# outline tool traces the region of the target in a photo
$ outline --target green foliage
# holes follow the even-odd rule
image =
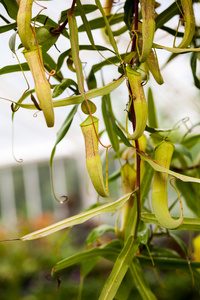
[[[29,228],[23,232],[17,243],[22,250],[20,254],[12,248],[10,256],[17,255],[18,270],[21,270],[20,280],[10,284],[9,273],[14,265],[12,260],[8,262],[5,254],[7,250],[4,244],[0,247],[5,284],[13,285],[13,292],[18,284],[26,291],[25,277],[29,278],[40,276],[41,269],[52,269],[51,275],[60,282],[72,270],[79,268],[80,288],[68,289],[68,283],[61,283],[59,298],[80,299],[130,299],[166,299],[170,298],[183,299],[185,293],[189,299],[197,299],[200,262],[193,260],[193,253],[187,250],[190,238],[185,243],[179,235],[189,231],[200,231],[200,177],[199,150],[200,135],[195,130],[200,124],[186,125],[183,130],[179,125],[184,124],[184,120],[177,120],[174,125],[169,118],[168,128],[159,129],[161,114],[156,108],[157,96],[152,87],[149,78],[154,78],[159,85],[164,84],[156,53],[156,49],[172,53],[167,62],[172,64],[176,58],[186,53],[190,58],[191,71],[196,89],[200,88],[199,74],[197,69],[199,57],[199,27],[197,22],[195,30],[193,9],[195,1],[175,1],[167,7],[161,4],[161,13],[157,13],[157,2],[150,0],[151,13],[147,11],[146,1],[140,0],[140,5],[135,1],[126,0],[124,6],[114,12],[114,1],[106,1],[106,7],[102,7],[102,1],[95,0],[95,5],[89,2],[83,5],[81,0],[74,0],[61,14],[60,20],[54,20],[41,13],[30,17],[31,23],[27,23],[27,17],[19,23],[18,0],[1,1],[3,12],[0,16],[5,24],[0,27],[0,34],[10,31],[9,48],[14,54],[24,46],[17,37],[17,33],[31,27],[34,41],[26,51],[41,51],[40,57],[41,71],[43,67],[49,72],[47,86],[52,75],[54,79],[53,91],[50,100],[56,116],[56,107],[73,105],[61,127],[53,144],[50,160],[53,188],[53,161],[57,146],[74,126],[73,120],[84,113],[90,115],[91,125],[88,134],[88,146],[86,150],[86,159],[94,157],[94,163],[88,169],[92,183],[102,169],[101,157],[97,154],[99,144],[106,149],[106,191],[112,182],[121,191],[118,197],[111,192],[104,203],[100,197],[98,203],[79,213],[59,222],[37,229]],[[86,246],[70,251],[64,250],[58,259],[50,249],[55,241],[59,242],[59,233],[41,242],[28,240],[39,239],[61,230],[79,225],[99,215],[118,211],[118,216],[109,223],[97,224],[92,228],[85,241]],[[157,213],[175,214],[173,208],[178,199],[184,201],[183,220],[175,233],[167,231]],[[172,207],[162,205],[161,199],[156,198],[156,216],[152,213],[151,204],[152,182],[157,176],[163,184],[163,189],[157,180],[154,196],[168,193]],[[19,101],[13,101],[15,114],[17,108],[34,110],[39,108],[35,103],[23,103],[35,92],[35,88],[25,91]],[[28,63],[9,65],[6,61],[0,70],[0,75],[23,71],[25,76],[30,70]],[[176,147],[171,160],[166,152],[158,159],[154,160],[155,149],[164,141],[168,141]],[[174,46],[153,43],[154,31],[164,30],[166,35],[174,36]],[[96,110],[95,102],[97,97],[101,97],[100,112],[104,128],[99,135],[94,123]],[[90,69],[84,68],[83,51],[95,53],[99,57],[93,65],[88,64]],[[184,25],[183,32],[175,29],[168,26],[169,22],[175,16],[180,16]],[[51,50],[55,43],[59,42],[61,37],[66,47],[55,60]],[[176,179],[173,194],[167,183],[168,175]],[[4,299],[29,299],[19,294],[13,296],[11,287],[9,297],[3,295]],[[125,36],[129,38],[123,52],[117,41]],[[119,101],[124,105],[123,112],[126,119],[118,115],[117,110]],[[123,176],[123,166],[127,164],[136,176],[131,176],[131,171]],[[106,69],[113,71],[113,81],[107,82]],[[160,165],[157,161],[163,161],[163,157],[168,157],[170,167]],[[100,141],[105,132],[108,137],[110,145],[105,145]],[[68,89],[74,93],[69,97],[54,99],[61,96]],[[186,206],[196,217],[188,218],[184,211]],[[52,295],[45,286],[45,299],[52,299]],[[148,88],[147,99],[148,111],[146,104],[144,83],[145,79]],[[105,43],[96,37],[101,29]],[[134,136],[134,132],[141,121],[139,135]],[[82,33],[89,40],[79,43]],[[168,243],[168,237],[176,244],[173,248]],[[183,41],[175,48],[176,38]],[[33,297],[44,298],[38,291]],[[99,85],[99,71],[104,86]],[[115,163],[117,171],[109,172]],[[189,285],[194,285],[194,293],[190,291]],[[43,255],[40,247],[46,248]],[[29,36],[24,38],[30,44]],[[166,289],[162,290],[162,285],[166,285]],[[137,110],[136,103],[141,103]],[[95,285],[96,275],[99,280]],[[93,140],[98,141],[94,146]],[[138,101],[142,94],[142,101]],[[131,129],[133,134],[128,134]],[[179,283],[184,279],[184,284]]]

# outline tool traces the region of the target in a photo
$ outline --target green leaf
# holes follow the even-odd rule
[[[90,259],[92,258],[90,258],[86,260],[84,260],[81,264],[81,276],[83,279],[88,275],[98,262],[99,261],[99,257],[95,257],[95,258]]]
[[[125,275],[129,268],[133,258],[134,257],[139,245],[139,239],[134,239],[134,237],[130,236],[117,258],[113,268],[104,286],[100,296],[98,300],[111,300],[114,298],[117,291]]]
[[[51,72],[52,70],[56,70],[56,64],[54,60],[52,58],[48,53],[43,53],[43,59],[44,67],[45,67],[47,71]],[[56,72],[53,76],[57,81],[61,82],[63,79],[64,78],[61,72],[62,71],[60,71]]]
[[[155,171],[166,173],[172,176],[185,182],[193,182],[200,183],[200,179],[198,178],[187,176],[170,170],[162,166],[155,161],[151,158],[146,155],[145,153],[141,152],[138,151],[138,153],[142,159],[148,162],[152,167]]]
[[[191,136],[187,138],[185,138],[182,142],[183,145],[188,149],[190,149],[194,147],[200,140],[200,136],[199,134],[197,135]]]
[[[118,210],[130,197],[131,193],[123,196],[114,202],[103,205],[85,212],[80,213],[74,216],[70,217],[66,219],[44,228],[36,231],[20,238],[20,240],[24,241],[27,240],[31,240],[41,238],[48,235],[56,232],[62,229],[70,227],[76,225],[81,224],[94,217],[101,214],[114,211],[114,210]]]
[[[115,171],[108,177],[108,181],[110,182],[114,181],[120,177],[121,175],[121,170],[120,169],[116,171]]]
[[[131,144],[122,131],[117,125],[115,122],[115,120],[112,115],[108,112],[109,116],[113,129],[117,135],[121,138],[122,142],[128,147],[132,147],[132,145]]]
[[[78,87],[77,83],[73,80],[68,78],[64,79],[63,79],[60,84],[56,85],[52,94],[52,98],[55,98],[61,95],[68,87],[73,86],[75,87],[77,92],[78,92]]]
[[[17,19],[18,6],[16,1],[14,0],[0,0],[0,4],[1,2],[2,4],[6,10],[8,14],[10,17],[11,18],[15,20]]]
[[[130,299],[129,296],[134,285],[133,282],[133,280],[130,270],[128,270],[119,287],[119,289],[118,289],[114,299],[119,300],[126,300]]]
[[[170,232],[170,236],[173,238],[183,251],[186,257],[188,257],[188,250],[186,245],[183,240],[180,239],[179,236],[176,235]]]
[[[19,64],[15,65],[9,65],[4,67],[0,69],[0,75],[11,73],[15,72],[19,72],[20,71],[21,73],[21,68],[20,68]],[[21,66],[24,71],[28,71],[29,69],[29,68],[27,63],[22,63]]]
[[[45,15],[39,14],[37,17],[37,22],[52,28],[52,33],[54,33],[54,29],[57,29],[58,25],[57,23],[50,18]],[[69,35],[66,29],[63,29],[61,33],[61,34],[67,38],[69,38]],[[34,18],[31,20],[33,21],[36,19]]]
[[[106,47],[98,45],[95,45],[95,49],[92,45],[79,45],[79,51],[83,50],[92,51],[97,51],[95,50],[102,51],[109,51],[113,53],[115,53],[112,50]],[[57,66],[56,70],[59,71],[62,66],[65,58],[69,56],[70,54],[71,56],[71,48],[67,50],[60,55],[58,59]]]
[[[57,138],[51,154],[50,160],[50,164],[51,168],[53,164],[53,159],[55,154],[56,148],[56,147],[61,140],[65,137],[72,123],[74,117],[77,111],[78,107],[78,105],[75,105],[70,112],[66,119],[62,125],[60,129],[57,133]]]
[[[138,235],[140,239],[140,242],[145,245],[148,243],[149,235],[149,228],[147,228],[146,224],[142,221],[141,220],[139,226],[138,231]]]
[[[101,70],[104,66],[115,64],[120,62],[121,61],[119,57],[115,56],[112,56],[97,64],[94,64],[92,67],[90,72],[88,76],[89,86],[90,89],[95,88],[96,88],[97,83],[96,82],[95,75],[94,75],[97,71]],[[122,60],[125,56],[125,54],[122,54],[121,56]]]
[[[179,11],[180,4],[180,0],[177,0],[177,1],[171,4],[168,8],[158,15],[155,19],[156,25],[156,29],[160,28],[172,18],[176,15],[180,14],[180,9]]]
[[[192,73],[194,80],[195,85],[199,90],[200,88],[200,80],[197,76],[196,74],[197,70],[196,71],[197,67],[197,63],[198,53],[192,53],[191,56],[190,64],[192,72]]]
[[[102,105],[101,105],[104,122],[106,129],[106,131],[110,140],[112,147],[116,153],[117,152],[119,151],[119,143],[118,138],[116,134],[113,129],[111,121],[109,117],[109,113],[113,115],[112,108],[111,104],[110,95],[106,95],[102,97]]]
[[[188,261],[184,259],[172,257],[167,257],[165,256],[161,257],[152,255],[153,260],[156,268],[164,269],[169,270],[174,270],[178,269],[183,270],[189,273],[190,273],[190,271],[188,267]],[[137,257],[140,261],[141,264],[145,266],[152,267],[152,261],[150,257],[145,255],[138,255]],[[190,261],[190,265],[192,269],[196,269],[200,268],[200,262]]]
[[[149,164],[145,163],[145,169],[144,176],[142,177],[140,193],[141,202],[143,205],[145,201],[148,197],[151,185],[152,179],[153,179],[154,171],[152,167]]]
[[[95,2],[104,19],[105,24],[109,39],[110,43],[112,46],[116,54],[118,54],[118,50],[117,45],[112,32],[110,25],[104,11],[102,6],[100,0],[95,0]]]
[[[139,260],[137,257],[134,257],[130,269],[132,275],[135,283],[135,285],[143,300],[155,300],[157,299],[155,295],[152,292],[147,281],[146,280],[144,273]]]
[[[188,218],[184,217],[183,224],[177,229],[180,230],[196,231],[200,231],[200,217],[199,219],[195,218]],[[154,214],[148,213],[143,212],[141,216],[141,220],[145,222],[146,223],[152,223],[158,225],[162,227],[156,218]],[[173,217],[175,220],[180,218],[178,217]]]
[[[184,154],[186,156],[191,160],[192,160],[192,156],[190,151],[182,144],[174,144],[175,148],[175,150],[176,152]]]
[[[163,49],[170,52],[174,53],[178,53],[178,54],[182,53],[193,52],[200,52],[200,48],[180,48],[176,47],[174,48],[168,47],[154,43],[153,42],[153,47],[159,49]]]
[[[87,247],[94,243],[98,237],[99,237],[105,233],[106,232],[110,231],[114,232],[115,231],[114,227],[110,226],[112,225],[103,224],[93,229],[88,236],[86,240],[86,245]]]
[[[115,261],[121,249],[121,246],[119,241],[115,240],[108,244],[102,246],[98,248],[93,248],[93,249],[81,252],[78,253],[62,260],[57,263],[56,264],[52,269],[52,273],[50,274],[54,277],[58,277],[56,273],[62,271],[71,266],[77,264],[81,264],[81,263],[90,259],[94,259],[99,258],[101,257],[113,262]]]
[[[13,34],[12,35],[9,40],[9,47],[12,52],[15,53],[15,48],[16,38],[17,32],[16,32]]]
[[[145,130],[146,131],[152,133],[168,132],[172,131],[172,129],[167,129],[155,128],[149,127],[147,124]]]
[[[200,192],[199,185],[196,183],[189,182],[185,183],[180,182],[182,181],[176,180],[176,185],[178,189],[181,192],[182,198],[183,196],[185,200],[187,205],[193,212],[196,216],[200,218]]]
[[[93,30],[95,29],[104,28],[105,26],[105,21],[104,17],[99,17],[101,18],[92,19],[94,20],[89,21],[90,28]],[[109,20],[109,24],[112,25],[122,22],[124,18],[124,13],[120,13],[118,14],[112,15],[108,15],[105,17]],[[85,27],[83,23],[78,29],[79,32],[81,32],[85,31]]]
[[[123,82],[125,78],[123,77],[120,78],[100,88],[94,89],[87,92],[85,94],[87,98],[88,99],[92,99],[96,97],[102,96],[108,94],[114,90]],[[72,96],[67,98],[55,101],[53,101],[53,105],[54,107],[58,107],[82,103],[84,101],[84,97],[81,95],[75,95],[77,96]],[[19,106],[28,109],[35,109],[35,106],[30,104],[25,104],[21,103],[23,104],[19,104]]]
[[[132,30],[132,27],[131,26],[133,22],[133,17],[135,10],[135,2],[131,0],[127,0],[125,1],[124,10],[124,21],[127,26],[129,30]]]
[[[34,30],[36,30],[36,35],[38,44],[41,46],[42,46],[42,52],[44,53],[48,51],[56,42],[59,37],[60,34],[54,34],[53,31],[52,27],[50,27],[46,25],[43,26],[39,27],[38,27]]]
[[[0,26],[0,33],[3,33],[9,31],[13,29],[15,30],[17,27],[17,23],[15,22],[13,23],[11,23],[7,25]]]
[[[84,10],[84,13],[87,14],[91,13],[98,9],[96,5],[90,4],[84,4],[86,5],[82,5]],[[59,24],[64,22],[65,21],[67,17],[67,13],[68,13],[70,9],[68,9],[61,12],[61,17],[59,21]],[[80,16],[81,15],[81,11],[79,10],[79,6],[75,6],[73,10],[73,14],[76,16]]]
[[[149,126],[154,128],[158,128],[158,124],[157,119],[155,106],[154,101],[153,94],[151,88],[149,88],[148,91],[147,101],[148,105],[148,120]]]
[[[96,49],[94,40],[92,34],[91,30],[90,25],[86,17],[86,13],[84,7],[85,6],[81,4],[80,0],[76,0],[76,4],[80,13],[81,18],[83,23],[84,24],[87,35],[92,46]],[[95,10],[98,8],[94,5],[96,9]]]

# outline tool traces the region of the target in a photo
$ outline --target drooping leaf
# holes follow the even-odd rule
[[[6,10],[8,14],[10,17],[11,18],[15,20],[17,19],[18,6],[16,1],[14,0],[0,0],[0,4],[1,2],[2,4]]]
[[[98,9],[96,5],[92,4],[84,4],[86,5],[82,5],[84,10],[84,13],[87,14],[91,13],[97,10]],[[63,23],[66,20],[67,16],[67,12],[71,9],[66,9],[68,10],[63,10],[61,14],[60,21],[59,19],[59,24]],[[81,13],[78,6],[75,6],[73,12],[74,15],[76,16],[80,16],[81,14]]]
[[[92,34],[91,30],[90,25],[87,19],[85,10],[84,5],[82,5],[80,0],[77,0],[76,3],[77,6],[85,28],[87,35],[92,46],[96,49],[94,40]],[[96,8],[95,11],[97,8],[96,6]]]
[[[99,0],[95,0],[95,2],[104,19],[105,25],[109,39],[111,45],[112,45],[114,52],[115,50],[116,56],[118,53],[118,48],[112,32],[109,22],[105,13],[101,4],[101,1]]]
[[[90,258],[84,261],[82,261],[81,266],[81,278],[83,279],[88,275],[98,262],[99,261],[99,257],[96,257],[92,259]]]
[[[170,170],[162,166],[155,161],[151,158],[146,155],[146,154],[142,152],[138,152],[138,153],[142,159],[148,162],[152,167],[155,171],[166,173],[176,178],[186,182],[193,182],[200,183],[200,179],[198,178],[187,176]]]
[[[50,165],[51,167],[53,163],[53,159],[55,154],[56,148],[58,144],[66,135],[72,123],[74,117],[77,111],[78,107],[78,105],[75,105],[72,109],[62,125],[60,129],[57,133],[57,138],[51,154],[50,161]]]
[[[71,266],[76,264],[80,264],[85,261],[89,260],[98,259],[102,257],[112,262],[114,262],[120,252],[121,248],[120,242],[116,240],[108,244],[102,246],[98,248],[94,248],[89,250],[78,253],[62,260],[57,263],[56,264],[52,269],[51,275],[57,278],[57,273],[61,271],[63,272],[66,269]]]
[[[112,124],[109,117],[109,113],[112,114],[113,114],[112,109],[110,97],[110,95],[106,95],[102,97],[102,111],[104,122],[106,129],[106,131],[109,137],[112,147],[116,153],[117,152],[119,151],[119,143],[118,138],[116,134],[113,129]]]
[[[110,83],[103,87],[91,90],[85,93],[87,99],[91,99],[108,94],[114,90],[124,81],[124,77],[121,78]],[[84,97],[81,95],[75,95],[77,96],[72,96],[67,98],[55,101],[53,101],[53,105],[54,107],[58,107],[82,103],[84,101]],[[19,104],[19,106],[28,109],[35,109],[35,106],[30,104],[25,104],[21,103],[23,104]]]
[[[153,47],[157,49],[163,49],[170,52],[175,53],[182,54],[180,53],[195,52],[200,52],[200,48],[183,48],[173,47],[175,48],[168,47],[154,43],[153,42]]]
[[[81,224],[94,217],[98,215],[116,210],[117,210],[129,199],[131,194],[128,194],[123,196],[114,202],[102,205],[98,207],[85,212],[83,212],[74,216],[70,217],[66,219],[44,228],[36,231],[20,238],[20,240],[24,241],[27,240],[31,240],[41,238],[48,235],[56,232],[62,229],[70,227],[76,225]]]
[[[200,88],[200,80],[197,76],[197,59],[198,53],[192,53],[191,56],[190,64],[192,72],[192,73],[194,80],[195,85],[199,90]]]
[[[19,65],[19,64],[15,65],[9,65],[4,67],[0,69],[0,75],[11,73],[16,72],[20,72],[21,70],[20,66]],[[24,71],[28,71],[29,69],[28,64],[26,63],[22,63],[21,66],[22,67]]]
[[[97,18],[90,21],[89,22],[91,30],[97,29],[105,27],[105,19],[102,17],[98,18]],[[122,13],[118,13],[120,14],[115,14],[114,16],[110,15],[108,15],[105,17],[109,20],[109,24],[112,25],[116,24],[123,21],[124,17],[124,14]],[[83,23],[78,29],[79,32],[81,32],[85,31],[85,27]],[[111,19],[109,18],[112,17]]]
[[[155,18],[156,25],[156,29],[160,28],[172,18],[176,15],[180,14],[180,9],[179,11],[180,4],[180,0],[177,0],[177,1],[173,3],[166,9]]]
[[[16,30],[17,26],[17,23],[15,22],[13,23],[11,23],[6,25],[0,26],[0,33],[3,33],[9,31],[13,29]]]
[[[122,131],[116,123],[115,120],[111,114],[109,112],[109,116],[113,129],[115,132],[120,138],[124,144],[128,147],[132,147],[132,145],[131,144]]]

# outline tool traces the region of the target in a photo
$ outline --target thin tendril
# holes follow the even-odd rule
[[[23,159],[19,158],[21,159],[17,159],[14,152],[14,118],[12,121],[12,153],[14,160],[18,163],[22,163],[23,161]]]
[[[171,185],[175,190],[178,196],[180,204],[181,215],[180,218],[183,219],[183,207],[181,198],[178,190],[172,182],[172,180],[176,179],[177,178],[173,177],[170,179],[170,183]]]
[[[58,202],[62,204],[63,203],[67,201],[68,199],[68,197],[64,195],[63,194],[60,198],[62,199],[59,199],[56,195],[54,186],[54,182],[53,169],[53,163],[50,167],[51,173],[51,178],[52,192],[54,197]]]

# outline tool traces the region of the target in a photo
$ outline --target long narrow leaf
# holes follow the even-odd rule
[[[175,48],[168,47],[154,43],[153,42],[153,47],[159,49],[163,49],[173,53],[179,53],[177,54],[181,53],[194,52],[200,52],[200,48],[180,48],[176,47],[178,48],[173,47]]]
[[[110,102],[110,97],[109,95],[106,95],[102,97],[102,107],[101,105],[102,111],[104,122],[106,129],[108,135],[113,149],[114,149],[115,152],[118,152],[119,150],[119,143],[118,138],[116,134],[113,129],[112,124],[109,117],[109,113],[108,112],[112,113],[112,111],[111,102],[110,105],[110,109],[108,109],[108,103],[106,102]]]
[[[116,42],[113,35],[112,31],[110,27],[110,25],[104,11],[102,6],[100,0],[95,0],[95,2],[100,11],[102,15],[103,16],[107,31],[110,42],[116,54],[120,53],[118,51],[118,50]]]
[[[144,273],[141,266],[140,262],[137,257],[134,257],[130,269],[132,275],[135,283],[135,285],[143,300],[155,300],[157,299],[150,289],[149,285],[146,280]]]
[[[123,248],[116,261],[109,277],[104,286],[100,296],[98,300],[111,300],[114,298],[117,291],[125,275],[128,270],[134,256],[139,246],[139,239],[135,239],[134,236],[130,236]]]
[[[73,107],[66,119],[62,125],[60,129],[57,133],[57,138],[51,154],[50,161],[50,165],[51,167],[53,163],[53,159],[55,154],[56,148],[59,142],[64,138],[68,131],[71,125],[75,114],[76,114],[78,107],[78,105],[77,105]]]
[[[121,85],[125,78],[123,77],[110,83],[103,87],[91,90],[85,93],[87,99],[92,99],[96,97],[102,96],[108,94],[114,90],[120,85]],[[84,99],[83,95],[75,95],[77,96],[72,96],[67,98],[55,101],[53,101],[53,106],[56,107],[66,106],[75,104],[79,104],[83,102],[84,100]],[[23,104],[19,104],[20,107],[28,109],[36,109],[34,105],[30,104],[25,104],[21,103]]]
[[[117,200],[117,201],[103,205],[85,212],[83,212],[74,216],[70,217],[66,219],[44,228],[36,231],[20,238],[21,241],[29,240],[38,239],[56,232],[62,229],[66,228],[79,224],[81,224],[94,217],[101,214],[114,211],[114,210],[118,210],[130,197],[131,194],[127,194]]]
[[[119,241],[114,241],[112,242],[99,248],[95,248],[85,251],[81,252],[66,258],[58,262],[52,269],[52,273],[51,273],[53,277],[58,275],[55,273],[62,271],[71,266],[76,264],[80,264],[85,261],[89,259],[93,259],[101,257],[113,262],[115,261],[120,252],[120,245]]]
[[[177,229],[181,230],[196,231],[200,231],[200,218],[190,218],[184,217],[184,219],[183,224]],[[145,222],[146,223],[152,223],[161,226],[157,219],[156,219],[155,215],[151,213],[147,213],[143,212],[141,216],[141,220]],[[173,217],[175,220],[180,218],[178,217]]]
[[[151,158],[146,155],[146,154],[142,152],[138,152],[141,158],[142,159],[148,162],[152,167],[155,171],[166,173],[174,177],[186,182],[193,182],[200,183],[200,179],[198,178],[188,176],[180,174],[176,172],[170,170],[162,166],[155,161]]]

